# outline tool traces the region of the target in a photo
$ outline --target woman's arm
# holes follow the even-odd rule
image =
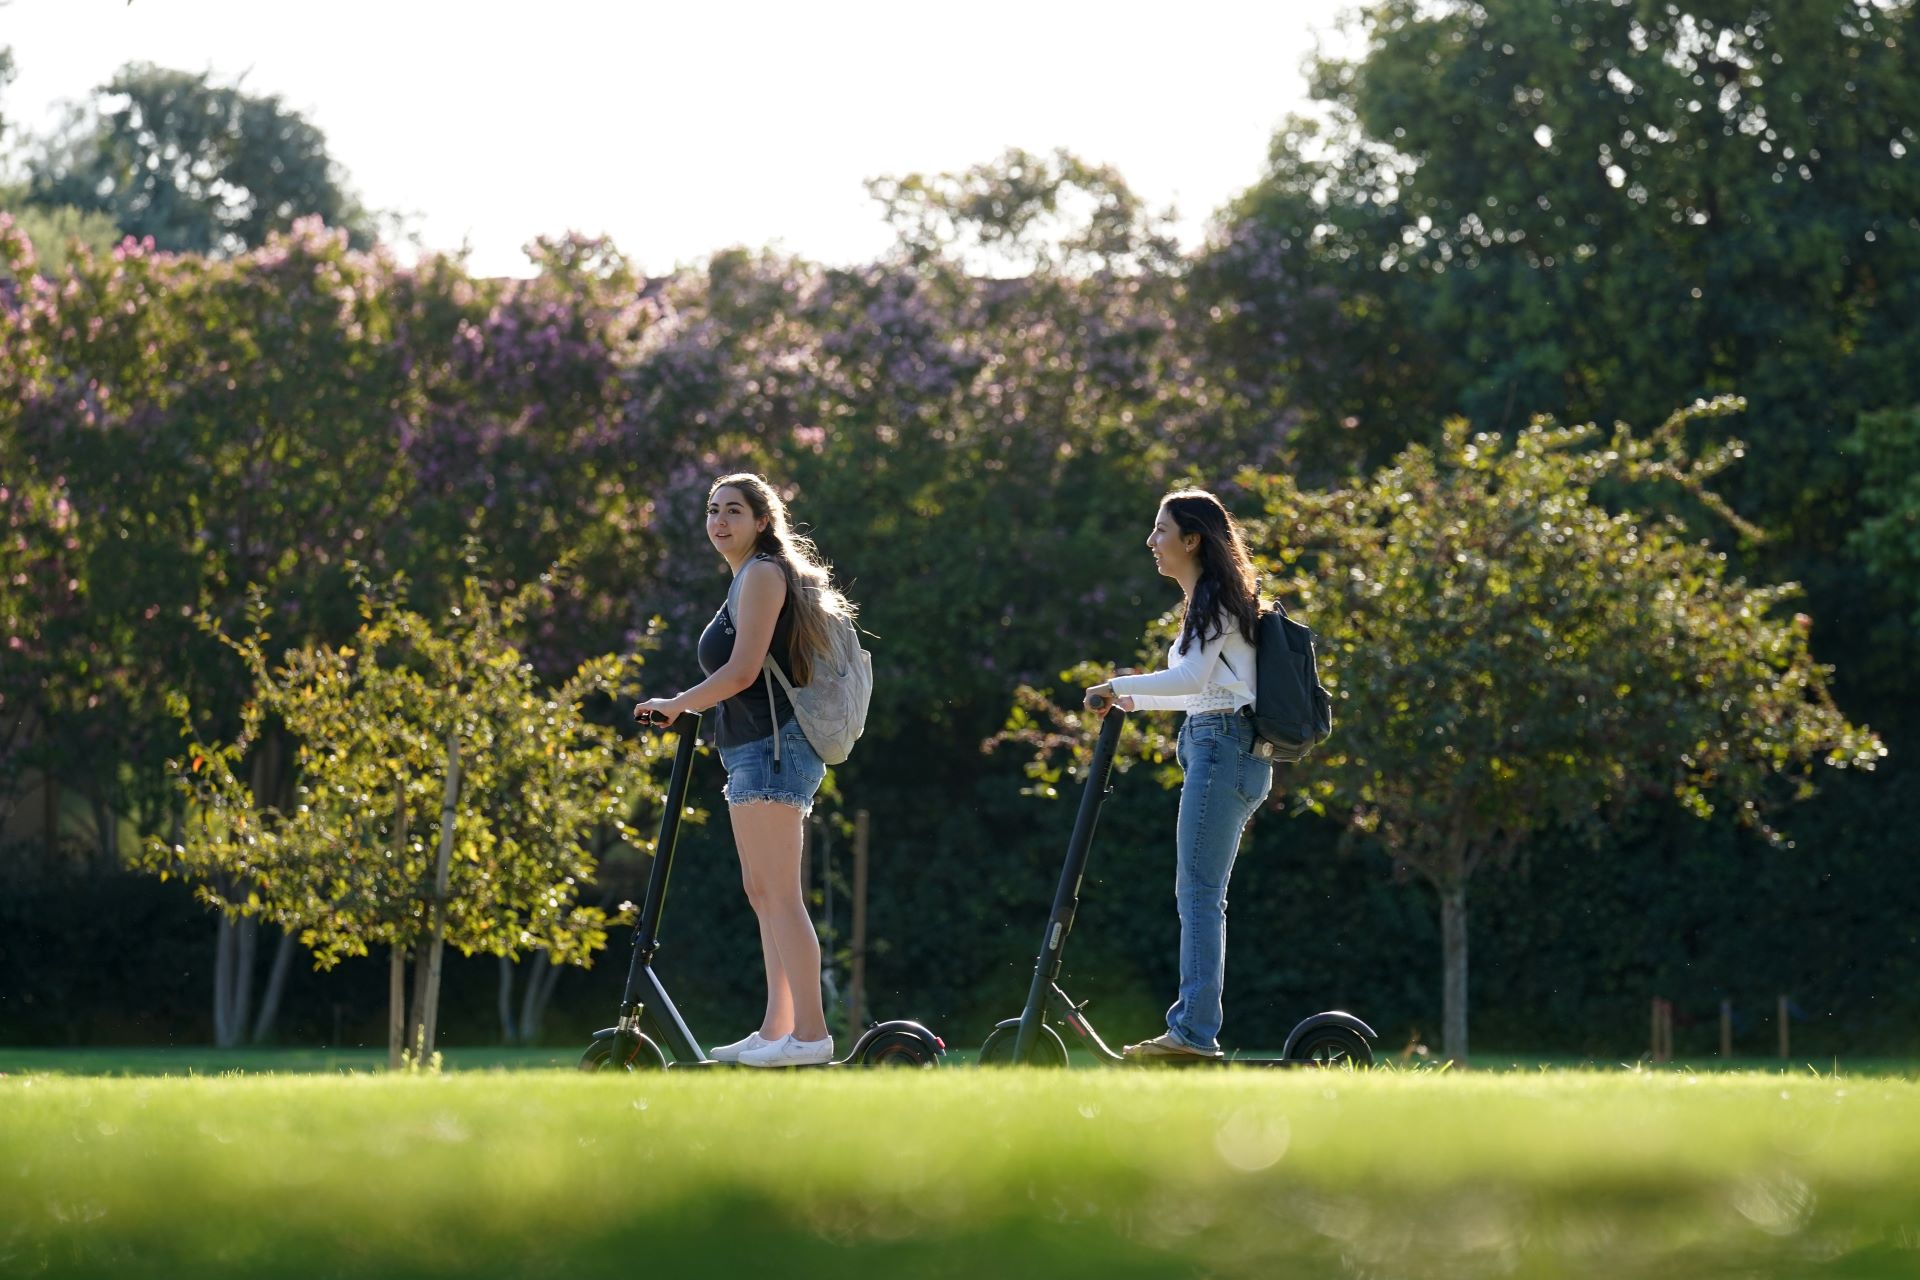
[[[655,712],[670,721],[685,713],[704,711],[752,686],[760,677],[787,590],[785,575],[777,566],[765,561],[754,561],[742,569],[733,650],[725,663],[702,682],[671,698],[647,700],[636,707],[636,715],[644,719],[647,711]]]
[[[1179,709],[1183,699],[1204,690],[1226,645],[1229,632],[1225,630],[1206,644],[1191,644],[1184,653],[1171,653],[1171,664],[1162,671],[1114,678],[1109,682],[1115,695],[1131,697],[1139,709]]]

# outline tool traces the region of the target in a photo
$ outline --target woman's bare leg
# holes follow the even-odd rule
[[[786,1026],[799,1041],[816,1041],[827,1037],[820,982],[821,959],[818,938],[804,902],[800,872],[804,820],[798,808],[775,801],[751,801],[729,809],[746,889],[759,921],[769,989],[767,1021],[762,1026],[763,1037]]]
[[[794,1025],[794,1011],[788,981],[766,919],[760,915],[756,904],[756,914],[766,976],[767,998],[763,1021],[758,1030],[762,1038],[769,1041],[779,1040],[792,1032]]]

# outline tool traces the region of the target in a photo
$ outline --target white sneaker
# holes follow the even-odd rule
[[[778,1042],[765,1039],[756,1029],[745,1038],[728,1044],[715,1047],[709,1051],[709,1057],[713,1060],[725,1063],[736,1063],[743,1051],[756,1050]]]
[[[801,1041],[789,1035],[779,1040],[754,1049],[742,1050],[736,1059],[740,1065],[759,1067],[783,1067],[827,1064],[833,1059],[833,1040],[831,1036],[815,1041]]]

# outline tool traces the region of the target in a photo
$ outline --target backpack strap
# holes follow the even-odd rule
[[[770,638],[769,651],[763,658],[762,673],[769,703],[770,716],[773,724],[773,754],[776,771],[781,765],[781,729],[772,681],[776,675],[791,697],[793,687],[772,656]],[[736,573],[729,586],[727,605],[729,616],[734,624],[737,638],[738,629],[737,604],[741,575]],[[748,564],[761,560],[774,562],[774,558],[763,551],[751,557]],[[789,582],[789,592],[793,589]]]

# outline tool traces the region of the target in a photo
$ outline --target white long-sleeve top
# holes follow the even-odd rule
[[[1242,636],[1237,621],[1227,616],[1223,633],[1204,645],[1192,644],[1186,653],[1180,653],[1178,636],[1168,650],[1168,667],[1156,672],[1114,678],[1110,683],[1115,695],[1131,697],[1137,710],[1179,710],[1191,713],[1236,710],[1254,704],[1255,651],[1253,645]]]

